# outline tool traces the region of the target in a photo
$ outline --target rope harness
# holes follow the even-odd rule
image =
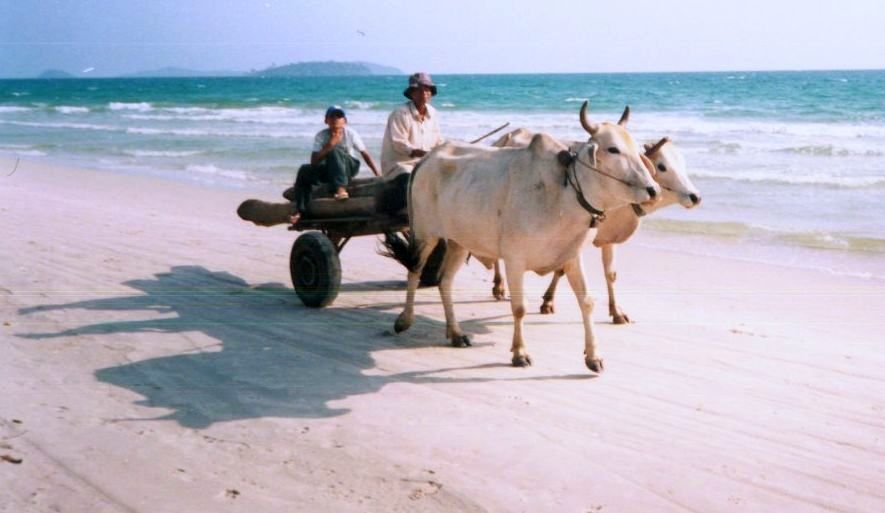
[[[575,191],[577,200],[580,206],[591,214],[590,228],[593,228],[605,220],[605,212],[594,207],[587,200],[584,195],[583,190],[577,176],[576,163],[579,162],[585,167],[606,177],[619,182],[629,187],[635,187],[632,183],[610,174],[586,162],[579,157],[577,153],[563,150],[558,156],[559,160],[566,168],[564,186],[571,185]],[[633,209],[637,216],[643,216],[646,214],[639,204],[632,204]]]
[[[559,159],[566,167],[566,177],[564,185],[571,184],[575,190],[579,204],[593,216],[591,220],[591,227],[595,227],[598,222],[604,221],[605,217],[604,212],[597,209],[590,204],[583,195],[583,190],[578,181],[575,167],[575,163],[579,162],[584,166],[606,177],[619,182],[629,187],[634,187],[635,184],[612,175],[586,162],[579,157],[577,153],[564,151],[559,154]],[[637,217],[643,217],[648,214],[639,203],[631,203],[631,207]],[[676,193],[674,189],[658,183],[658,185],[661,189]]]

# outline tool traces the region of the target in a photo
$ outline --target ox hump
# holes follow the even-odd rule
[[[532,137],[529,149],[533,154],[537,155],[551,153],[551,152],[556,153],[566,148],[564,145],[549,135],[544,133],[538,133]]]

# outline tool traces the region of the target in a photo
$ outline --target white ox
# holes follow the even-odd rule
[[[593,244],[601,249],[602,260],[608,292],[609,312],[614,324],[622,324],[630,322],[629,316],[618,306],[615,296],[614,287],[617,276],[614,266],[614,245],[624,243],[638,230],[642,217],[667,206],[679,204],[686,208],[692,208],[701,202],[701,195],[688,177],[684,158],[676,145],[665,137],[656,143],[644,145],[645,156],[651,160],[655,166],[656,172],[653,179],[661,186],[662,194],[660,201],[643,205],[627,205],[606,212],[606,220],[599,225]],[[497,147],[526,147],[534,134],[527,129],[519,128],[499,138],[493,145]],[[554,304],[553,299],[558,281],[564,273],[559,269],[554,275],[549,287],[544,294],[540,312],[544,314],[554,313]],[[498,263],[496,261],[493,294],[499,301],[504,299],[504,290]]]
[[[621,123],[590,123],[586,118],[587,102],[580,111],[581,124],[592,137],[569,152],[566,146],[545,134],[536,134],[526,148],[494,148],[448,143],[436,148],[417,166],[410,181],[409,200],[411,234],[408,257],[399,259],[409,268],[406,304],[395,325],[396,333],[408,329],[414,321],[414,298],[424,262],[440,240],[447,241],[447,251],[441,270],[440,292],[446,315],[447,336],[455,347],[468,346],[470,342],[455,318],[452,301],[452,282],[469,253],[489,267],[498,259],[504,260],[514,320],[512,362],[515,367],[532,364],[521,333],[524,315],[523,273],[532,271],[542,274],[563,268],[577,299],[583,320],[585,365],[594,372],[603,371],[603,362],[597,352],[591,317],[593,303],[587,294],[580,250],[600,213],[623,205],[650,201],[660,194],[660,187],[652,180],[652,163],[643,160],[637,145]]]

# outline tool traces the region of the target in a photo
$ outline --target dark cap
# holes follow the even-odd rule
[[[325,114],[326,117],[342,117],[346,118],[345,112],[340,106],[336,105],[331,105],[333,106],[328,107]]]
[[[424,72],[419,72],[409,76],[409,86],[403,91],[404,96],[410,99],[412,90],[420,86],[426,86],[430,88],[432,96],[437,95],[437,86],[433,83],[430,75]]]

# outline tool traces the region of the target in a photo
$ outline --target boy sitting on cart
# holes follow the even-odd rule
[[[304,213],[311,196],[312,187],[319,182],[329,183],[334,190],[334,199],[345,200],[349,197],[346,187],[352,178],[357,175],[361,162],[356,158],[360,155],[375,175],[380,176],[378,169],[361,138],[356,131],[346,126],[347,120],[344,109],[334,104],[325,111],[325,124],[329,127],[318,132],[315,137],[310,164],[305,164],[299,168],[294,188],[293,213],[288,220],[295,225]]]

